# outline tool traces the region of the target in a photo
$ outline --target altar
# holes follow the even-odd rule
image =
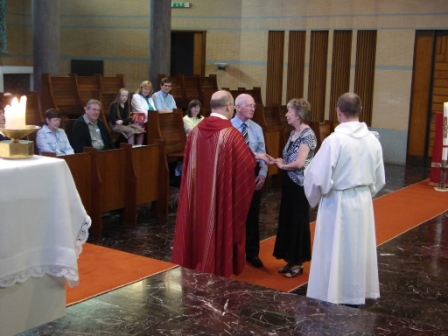
[[[28,159],[18,160],[0,159],[0,321],[1,335],[13,335],[59,318],[65,315],[65,280],[71,286],[76,286],[79,281],[77,260],[82,250],[82,245],[87,239],[90,220],[83,206],[69,169],[65,161],[61,159],[37,156]]]

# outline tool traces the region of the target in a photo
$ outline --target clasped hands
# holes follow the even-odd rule
[[[262,160],[266,162],[266,164],[275,164],[281,169],[285,164],[283,158],[278,158],[276,159],[266,153],[257,153],[256,156],[256,160]]]

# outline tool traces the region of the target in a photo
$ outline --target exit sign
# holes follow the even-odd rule
[[[188,8],[190,7],[190,3],[188,2],[172,2],[171,4],[171,8]]]

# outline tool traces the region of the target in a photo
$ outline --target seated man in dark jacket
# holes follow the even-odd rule
[[[92,99],[87,102],[85,109],[85,114],[81,116],[73,123],[70,141],[75,153],[82,153],[84,147],[93,147],[99,150],[112,149],[116,148],[104,123],[99,118],[102,105],[98,100]]]

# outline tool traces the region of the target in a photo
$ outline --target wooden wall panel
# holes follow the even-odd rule
[[[294,98],[304,98],[304,84],[305,62],[305,51],[306,35],[306,31],[290,31],[289,34],[288,65],[287,74],[287,83],[286,102]]]
[[[326,79],[327,69],[328,38],[330,32],[326,31],[311,31],[310,60],[308,96],[308,101],[310,102],[312,111],[311,121],[316,122],[324,120],[325,116]]]
[[[435,41],[436,45],[435,52],[434,69],[432,81],[432,93],[431,102],[432,100],[430,115],[429,128],[428,130],[427,157],[432,157],[434,144],[435,132],[435,116],[436,112],[443,112],[443,103],[448,101],[448,87],[447,83],[448,77],[448,32],[444,31],[438,31],[436,34],[436,39]],[[440,162],[440,158],[437,158],[436,162]]]
[[[409,122],[409,126],[407,156],[407,163],[423,165],[427,155],[428,135],[428,129],[427,127],[431,102],[432,63],[434,56],[435,31],[417,31],[415,41],[412,88],[411,97],[411,106]],[[442,81],[437,80],[437,83],[442,84]]]
[[[365,122],[368,126],[371,126],[372,117],[373,97],[375,70],[376,47],[377,39],[377,31],[367,31],[359,30],[357,37],[356,64],[354,90],[361,98],[363,105],[363,109],[360,118],[360,120]]]
[[[284,58],[284,39],[285,31],[269,31],[268,44],[268,58],[267,69],[266,92],[266,106],[272,106],[272,104],[277,104],[281,105],[282,101],[283,66]]]
[[[337,122],[337,115],[335,110],[337,106],[337,100],[342,94],[349,91],[350,85],[351,54],[352,44],[352,31],[347,31],[334,31],[333,44],[332,69],[329,117],[329,121]]]

